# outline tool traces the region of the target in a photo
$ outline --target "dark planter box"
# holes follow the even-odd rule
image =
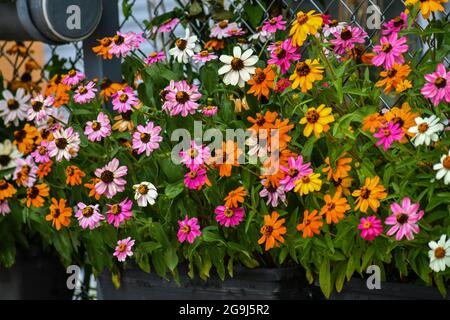
[[[146,273],[132,265],[122,273],[120,289],[115,289],[109,272],[105,272],[98,278],[98,293],[99,299],[113,300],[117,299],[180,300],[245,300],[302,299],[310,299],[310,292],[307,288],[303,273],[297,268],[265,269],[267,268],[251,269],[235,267],[233,278],[228,277],[223,281],[214,275],[206,281],[197,278],[191,279],[187,276],[185,268],[180,268],[181,287],[172,280],[169,281],[161,278],[155,273]]]
[[[11,268],[4,268],[0,266],[0,300],[71,300],[73,292],[67,289],[66,285],[67,275],[64,268],[56,257],[46,255],[39,250],[31,249],[28,251],[21,251],[17,253],[16,262]]]

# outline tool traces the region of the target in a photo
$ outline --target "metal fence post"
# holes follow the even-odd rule
[[[83,41],[84,65],[84,72],[89,79],[96,78],[100,80],[106,77],[115,82],[122,82],[121,71],[121,64],[119,59],[114,58],[111,60],[105,60],[93,53],[92,48],[99,43],[95,40],[108,36],[113,36],[118,29],[119,31],[119,23],[118,0],[103,0],[103,12],[101,20],[98,27],[92,35]]]

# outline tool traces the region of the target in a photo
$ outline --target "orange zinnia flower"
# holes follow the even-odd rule
[[[404,143],[408,142],[407,135],[412,137],[416,134],[409,132],[409,129],[414,126],[416,126],[415,120],[419,115],[411,110],[411,108],[408,102],[402,104],[401,108],[394,107],[384,114],[384,118],[385,118],[387,122],[394,122],[395,124],[399,124],[405,134],[400,142]]]
[[[285,218],[278,220],[279,214],[274,211],[271,216],[266,214],[264,217],[264,225],[260,230],[262,237],[258,240],[258,244],[265,243],[265,251],[269,250],[275,246],[278,247],[280,243],[284,243],[284,239],[282,235],[286,233],[287,229],[283,225],[285,222]]]
[[[376,83],[376,87],[384,87],[384,92],[388,94],[395,88],[398,93],[399,91],[397,88],[406,78],[410,73],[412,69],[407,65],[403,65],[395,64],[391,69],[380,72],[380,76],[384,78]]]
[[[290,142],[292,138],[288,134],[289,131],[294,128],[294,124],[289,124],[289,119],[282,120],[278,119],[277,118],[271,129],[272,130],[278,130],[278,139],[274,139],[278,144],[278,149],[282,149],[286,148],[288,143]],[[269,146],[270,147],[271,146],[270,142],[271,144],[272,139],[268,138]],[[270,131],[271,136],[275,137],[275,133],[271,131],[271,133]]]
[[[256,95],[259,100],[262,95],[268,98],[269,94],[269,89],[273,89],[274,87],[275,72],[273,70],[271,66],[267,66],[265,69],[257,68],[252,78],[247,82],[251,87],[247,93]]]
[[[335,193],[332,199],[328,194],[324,196],[325,205],[322,208],[320,212],[321,215],[326,215],[326,223],[331,224],[332,222],[336,224],[343,219],[346,212],[351,209],[350,205],[347,203],[347,199],[345,197],[341,197],[341,193]]]
[[[318,215],[318,211],[317,210],[313,210],[310,215],[308,210],[304,210],[304,218],[302,223],[297,225],[297,230],[299,231],[303,231],[302,237],[305,238],[309,238],[313,237],[314,234],[320,234],[320,228],[321,228],[323,224],[321,216]]]
[[[244,199],[247,194],[247,193],[242,185],[236,189],[231,191],[230,191],[225,199],[224,199],[226,208],[227,207],[232,207],[236,208],[239,207],[239,203],[243,203]]]
[[[89,197],[94,197],[97,201],[100,199],[101,195],[96,191],[95,186],[101,180],[98,178],[94,178],[90,179],[91,183],[87,183],[83,185],[90,190],[89,193]]]
[[[77,166],[73,165],[72,166],[68,166],[65,171],[66,173],[66,184],[71,186],[78,185],[82,184],[82,180],[81,178],[85,176],[85,173],[78,168]]]
[[[383,115],[382,115],[378,113],[374,113],[369,115],[364,118],[363,123],[363,128],[361,128],[365,131],[369,130],[371,133],[375,133],[385,122],[386,124],[386,120]]]
[[[104,98],[104,101],[108,101],[111,96],[118,91],[122,89],[123,89],[124,85],[119,83],[112,82],[109,78],[105,77],[100,83],[99,85],[100,89],[100,96]]]
[[[227,176],[231,176],[232,167],[236,167],[240,166],[238,160],[243,151],[237,148],[237,143],[231,140],[229,140],[222,144],[222,149],[216,150],[216,154],[212,161],[215,165],[215,166],[219,168],[219,173],[220,177]]]
[[[54,198],[51,199],[52,204],[50,206],[50,213],[45,217],[46,221],[52,221],[52,226],[56,228],[56,230],[60,230],[62,226],[68,227],[70,223],[70,218],[72,215],[72,208],[68,207],[66,209],[66,200],[62,199],[58,200]]]
[[[267,111],[263,116],[260,112],[256,114],[256,118],[248,117],[247,118],[248,121],[254,124],[249,128],[254,130],[257,132],[261,129],[268,129],[272,127],[274,123],[278,116],[278,113],[276,112]]]
[[[26,123],[23,129],[21,129],[14,131],[14,139],[13,143],[17,145],[19,151],[24,154],[27,154],[31,152],[34,145],[39,144],[41,139],[38,131],[36,127],[29,125],[31,124]]]
[[[335,192],[339,192],[347,196],[351,195],[350,188],[352,184],[352,180],[354,180],[349,176],[344,177],[339,178],[335,181],[333,181],[334,189],[335,187]]]
[[[364,213],[366,213],[369,207],[370,207],[375,213],[380,205],[380,200],[386,198],[387,194],[383,185],[379,185],[379,177],[375,176],[372,180],[369,176],[365,180],[365,185],[361,189],[353,191],[352,196],[357,197],[356,203],[355,210],[359,210]]]
[[[111,46],[113,39],[110,37],[104,37],[106,38],[98,39],[97,42],[99,42],[99,45],[92,48],[92,50],[95,54],[100,56],[104,59],[112,59],[112,54],[109,53],[109,50]]]
[[[328,156],[324,161],[328,166],[322,169],[324,173],[328,172],[327,178],[328,182],[332,177],[334,181],[336,181],[340,178],[342,178],[348,176],[348,172],[351,170],[351,166],[347,164],[351,163],[352,162],[352,158],[348,158],[342,157],[337,160],[335,164],[336,168],[334,170],[330,162],[330,160]]]
[[[17,191],[12,184],[7,181],[3,179],[1,179],[0,182],[0,201],[3,201],[4,199],[12,197]]]
[[[38,208],[44,206],[45,201],[43,197],[48,197],[49,195],[49,188],[44,182],[43,184],[35,185],[32,187],[27,188],[27,194],[26,203],[27,207],[34,206],[32,207]]]
[[[62,75],[57,74],[48,82],[47,87],[45,91],[45,96],[50,96],[50,95],[54,96],[55,100],[53,105],[56,107],[59,107],[63,105],[68,103],[70,98],[68,92],[71,88],[71,87],[62,83]]]
[[[369,52],[362,46],[355,46],[352,50],[348,50],[347,52],[350,58],[354,60],[357,64],[363,64],[370,65],[372,64],[372,60],[375,55],[375,54]],[[348,60],[345,56],[342,60],[344,61]]]
[[[39,179],[41,179],[46,176],[50,173],[52,169],[53,162],[52,160],[48,161],[49,162],[39,164],[38,168],[37,173],[36,173]]]
[[[215,51],[218,51],[224,48],[225,45],[224,40],[215,39],[211,39],[205,43],[204,48],[207,49],[211,48]]]

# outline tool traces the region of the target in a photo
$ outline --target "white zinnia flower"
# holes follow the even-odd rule
[[[441,158],[439,163],[435,164],[432,168],[437,171],[436,175],[436,179],[439,180],[443,178],[444,178],[444,182],[446,185],[450,183],[450,149],[447,156],[444,154]]]
[[[249,37],[249,41],[258,40],[263,43],[271,39],[273,39],[272,38],[274,34],[266,31],[265,30],[261,30],[261,31],[255,33],[250,36]]]
[[[323,30],[322,28],[324,36],[327,37],[336,33],[341,33],[341,32],[347,25],[347,23],[345,22],[339,22],[336,20],[332,20],[330,24],[328,25],[324,25]]]
[[[190,35],[189,29],[186,29],[186,34],[184,38],[178,38],[175,42],[175,46],[169,50],[169,54],[174,56],[174,57],[179,63],[183,63],[185,64],[189,62],[189,58],[193,56],[195,51],[196,52],[200,50],[199,44],[198,46],[197,42],[197,38],[198,39],[196,35]]]
[[[450,267],[450,239],[446,241],[446,234],[441,235],[440,239],[437,243],[434,241],[430,241],[428,244],[431,250],[428,252],[430,260],[429,266],[434,272],[445,271],[446,267]]]
[[[12,144],[10,140],[5,140],[4,143],[0,142],[0,171],[5,170],[11,169],[16,167],[16,159],[21,157],[21,153],[17,150],[17,147],[13,144]],[[10,175],[4,177],[8,179]]]
[[[444,127],[439,118],[434,115],[427,118],[415,117],[416,126],[409,128],[409,132],[416,134],[412,140],[415,146],[426,144],[428,147],[432,141],[435,142],[439,140],[439,132],[443,131]]]
[[[224,64],[218,71],[218,75],[224,75],[223,82],[226,84],[237,85],[240,87],[245,87],[245,82],[249,80],[254,73],[256,68],[253,66],[257,63],[258,59],[257,55],[252,55],[254,50],[250,49],[243,52],[239,46],[235,46],[233,49],[233,56],[225,55],[221,55],[220,59]]]
[[[137,200],[138,206],[142,207],[146,207],[148,205],[146,204],[154,205],[156,199],[158,195],[157,189],[156,188],[152,183],[143,181],[139,184],[134,185],[133,188],[135,191],[135,200]]]
[[[19,88],[16,92],[15,96],[8,90],[4,90],[2,93],[4,100],[0,100],[0,117],[2,117],[6,126],[12,123],[16,126],[20,123],[18,122],[24,120],[27,116],[27,112],[30,106],[29,107],[28,103],[30,99],[30,95],[26,95],[24,88]]]
[[[39,122],[44,120],[46,121],[48,116],[47,115],[47,108],[51,107],[54,102],[54,98],[52,96],[44,97],[43,95],[39,94],[39,95],[32,99],[31,100],[31,108],[28,109],[27,114],[27,120],[30,121],[36,120],[34,121]]]

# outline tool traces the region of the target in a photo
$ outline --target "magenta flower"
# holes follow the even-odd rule
[[[108,116],[101,112],[97,115],[97,120],[92,121],[88,121],[85,128],[84,133],[90,141],[99,141],[104,138],[109,136],[111,133],[111,128],[110,121],[108,117]]]
[[[198,92],[198,87],[194,85],[191,86],[184,80],[177,82],[171,80],[171,81],[168,87],[166,87],[169,91],[165,96],[166,100],[162,108],[172,116],[180,114],[185,117],[189,114],[194,114],[199,105],[196,101],[200,99],[202,95]]]
[[[350,26],[342,28],[341,32],[334,32],[335,39],[329,41],[334,45],[334,52],[338,54],[344,54],[346,51],[351,50],[355,47],[355,44],[359,43],[361,44],[365,42],[365,38],[367,37],[367,33],[362,29],[358,27]]]
[[[177,235],[179,243],[182,243],[187,240],[191,245],[195,240],[195,238],[201,235],[200,227],[198,224],[198,219],[194,217],[194,218],[189,219],[187,214],[184,220],[178,220],[179,228]]]
[[[76,89],[76,93],[74,96],[74,101],[79,104],[84,104],[88,103],[94,99],[95,97],[95,92],[97,92],[97,88],[95,88],[95,84],[92,80],[86,85],[81,85]]]
[[[218,58],[218,56],[206,50],[203,50],[198,53],[194,54],[193,57],[194,62],[198,63],[201,62],[207,62]]]
[[[56,157],[56,160],[59,162],[64,158],[69,161],[78,154],[80,147],[80,138],[78,132],[74,131],[73,127],[68,127],[67,129],[61,128],[53,132],[54,139],[49,143],[48,148],[50,157]]]
[[[210,150],[207,146],[198,144],[193,139],[190,145],[191,147],[187,150],[183,150],[178,153],[181,159],[181,163],[185,164],[188,169],[193,170],[197,169],[200,166],[207,162],[211,155]]]
[[[211,117],[218,113],[218,108],[217,106],[209,105],[204,107],[203,107],[201,111],[204,116]]]
[[[300,59],[301,55],[297,52],[298,48],[292,45],[292,38],[288,38],[288,39],[282,42],[278,45],[271,46],[271,57],[267,63],[272,64],[279,66],[282,74],[286,73],[289,69],[291,65],[291,61],[296,61]]]
[[[404,236],[409,240],[415,239],[413,233],[417,234],[421,230],[417,224],[418,221],[422,218],[424,214],[423,210],[419,211],[420,205],[419,203],[411,204],[411,200],[408,196],[402,199],[402,205],[395,203],[391,204],[390,209],[394,213],[385,220],[385,224],[394,226],[388,230],[387,235],[390,236],[396,233],[396,240],[401,240]]]
[[[10,207],[9,206],[8,202],[6,199],[2,201],[0,201],[0,213],[3,217],[4,216],[10,213],[11,211]]]
[[[400,15],[395,18],[384,24],[383,23],[383,28],[382,33],[384,36],[388,36],[394,33],[398,33],[400,31],[408,28],[408,17],[406,13],[402,12]]]
[[[120,240],[117,242],[117,246],[115,247],[115,251],[113,255],[114,256],[118,258],[116,259],[120,262],[124,262],[125,261],[127,257],[129,257],[133,256],[133,254],[132,249],[135,243],[135,240],[132,240],[130,236],[128,238]]]
[[[164,139],[160,135],[161,130],[162,130],[160,126],[154,126],[154,122],[150,121],[144,126],[140,125],[137,126],[136,130],[133,134],[132,144],[132,148],[137,151],[138,154],[145,152],[148,157],[154,150],[159,149],[160,145],[158,144]]]
[[[445,101],[450,104],[450,70],[448,73],[446,70],[444,64],[440,63],[437,67],[437,69],[435,73],[424,75],[427,82],[421,90],[421,93],[427,98],[431,99],[434,106],[438,106],[440,102]]]
[[[146,64],[150,65],[157,62],[162,61],[166,59],[165,53],[162,51],[158,52],[154,51],[144,60]]]
[[[128,170],[127,166],[119,166],[119,160],[114,157],[107,165],[102,168],[96,169],[95,172],[96,177],[100,178],[100,181],[95,185],[95,189],[98,194],[105,195],[109,199],[116,195],[116,194],[124,191],[127,182],[123,177],[127,175]]]
[[[383,65],[385,69],[390,69],[396,64],[403,64],[405,60],[402,54],[408,51],[407,38],[402,36],[399,40],[398,37],[398,33],[393,33],[387,37],[382,37],[380,40],[380,45],[374,46],[374,52],[378,53],[372,60],[373,65],[378,66]]]
[[[38,168],[34,162],[30,154],[25,159],[19,158],[16,159],[16,166],[15,170],[13,174],[13,178],[16,182],[18,186],[31,187],[34,185],[37,179],[37,174]]]
[[[274,33],[278,30],[285,30],[286,28],[286,21],[283,20],[283,16],[281,15],[277,16],[263,22],[262,30],[270,33]]]
[[[280,179],[280,184],[284,186],[284,192],[288,192],[295,188],[295,182],[305,176],[312,173],[314,171],[310,167],[311,163],[307,162],[308,163],[303,163],[303,158],[300,154],[296,159],[293,157],[289,157],[288,162],[289,167],[285,167],[280,164],[280,170],[285,173],[285,177],[281,180]]]
[[[197,189],[195,190],[201,189],[202,186],[206,183],[208,178],[207,179],[206,169],[199,167],[199,168],[192,170],[189,172],[185,174],[184,182],[185,186],[189,188],[190,189]]]
[[[108,52],[113,55],[115,55],[117,58],[122,57],[126,57],[136,45],[139,46],[139,41],[141,41],[142,36],[138,37],[133,32],[123,33],[118,30],[116,34],[113,38],[110,48]]]
[[[132,208],[133,203],[130,199],[126,198],[124,200],[117,204],[107,204],[108,209],[107,214],[107,220],[109,224],[114,225],[114,227],[118,228],[125,220],[129,220],[132,216],[133,214],[131,210]]]
[[[230,227],[235,226],[240,224],[244,218],[245,214],[245,212],[244,208],[229,208],[225,206],[218,206],[215,210],[216,217],[216,221],[223,226],[228,227]]]
[[[81,202],[77,204],[78,209],[75,216],[78,220],[80,226],[84,229],[88,229],[92,230],[100,226],[100,221],[104,220],[104,216],[100,213],[98,204],[94,205],[87,205]]]
[[[66,85],[72,86],[76,85],[85,79],[85,74],[75,70],[73,69],[69,71],[67,75],[66,74],[62,80],[62,83]]]
[[[27,120],[30,121],[36,121],[36,123],[41,123],[39,122],[47,121],[48,116],[47,111],[48,108],[52,106],[54,102],[54,98],[52,96],[44,97],[44,96],[40,94],[32,99],[31,100],[31,106],[27,111]]]
[[[404,133],[404,132],[398,123],[397,124],[392,121],[385,126],[380,128],[378,132],[373,135],[374,137],[380,139],[376,142],[375,146],[383,145],[384,151],[387,151],[390,147],[394,141],[398,141],[402,140]]]
[[[112,97],[113,110],[117,111],[121,113],[125,113],[132,110],[132,107],[136,107],[139,103],[139,100],[137,96],[132,88],[128,86],[126,86],[126,87],[122,89],[117,91]]]
[[[381,220],[377,219],[376,216],[370,216],[366,218],[364,218],[364,217],[360,219],[360,224],[358,225],[358,229],[361,230],[361,234],[360,234],[363,239],[368,241],[372,241],[383,232],[383,228],[381,224]]]
[[[46,163],[50,161],[50,157],[48,147],[49,143],[45,140],[41,140],[40,144],[31,154],[31,155],[36,163]]]
[[[274,92],[280,93],[284,92],[287,88],[291,86],[292,83],[291,82],[288,78],[279,78],[279,79],[276,83]]]
[[[173,18],[163,23],[158,27],[157,31],[160,32],[164,33],[172,31],[177,24],[178,24],[180,20],[177,18]]]
[[[258,193],[262,197],[266,197],[268,198],[266,204],[269,205],[269,204],[273,207],[277,207],[280,201],[284,203],[286,202],[286,197],[284,187],[283,185],[277,186],[279,187],[274,186],[269,182],[263,179],[262,183],[265,187]]]

